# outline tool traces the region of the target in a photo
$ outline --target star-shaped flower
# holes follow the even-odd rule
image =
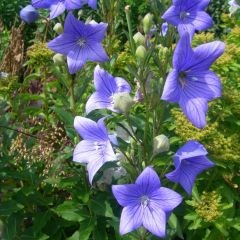
[[[213,22],[211,18],[204,10],[208,5],[210,0],[173,0],[173,5],[166,11],[162,17],[164,19],[169,23],[177,27],[180,35],[180,36],[184,35],[182,34],[187,31],[190,35],[191,39],[194,34],[195,30],[204,30],[212,26]]]
[[[65,21],[64,28],[64,32],[56,38],[48,43],[48,48],[56,52],[67,56],[67,60],[70,73],[72,74],[76,72],[83,67],[87,60],[91,60],[89,61],[103,62],[108,60],[108,57],[106,53],[101,44],[106,32],[107,24],[103,23],[92,23],[86,24],[80,21],[75,18],[72,13],[69,13]]]
[[[96,109],[110,109],[111,111],[118,112],[114,107],[114,96],[117,94],[127,92],[125,93],[129,93],[131,92],[131,88],[129,84],[122,78],[118,77],[114,77],[111,75],[106,71],[98,66],[96,66],[94,73],[94,83],[96,91],[96,92],[91,95],[87,102],[86,107],[86,112],[88,113]]]
[[[160,237],[165,237],[166,227],[167,215],[176,207],[182,202],[182,198],[179,194],[174,191],[164,187],[161,187],[160,179],[152,167],[147,167],[140,175],[136,180],[135,184],[117,185],[113,185],[112,188],[113,193],[119,204],[124,207],[121,215],[120,224],[120,234],[122,235],[130,232],[135,230],[143,225],[147,229],[153,234]]]
[[[209,69],[213,63],[224,51],[225,46],[223,42],[217,41],[201,45],[194,49],[191,48],[189,34],[185,33],[180,39],[175,50],[173,58],[173,69],[169,74],[166,81],[161,99],[171,102],[177,102],[180,106],[187,117],[196,127],[203,128],[206,124],[206,115],[208,108],[208,101],[221,96],[221,82],[215,73]]]
[[[58,16],[63,13],[67,8],[67,10],[80,9],[84,4],[88,4],[91,8],[96,9],[97,7],[97,0],[32,0],[32,3],[34,7],[39,8],[45,8],[50,9],[50,19],[52,19]]]
[[[193,186],[196,178],[198,174],[199,174],[205,170],[214,166],[215,164],[209,160],[206,156],[208,153],[204,147],[204,146],[199,143],[196,141],[190,140],[192,141],[189,141],[183,146],[178,150],[174,157],[174,164],[176,169],[172,172],[166,174],[166,177],[173,182],[178,183],[182,186],[189,195],[191,195]]]
[[[107,131],[107,130],[104,124],[104,118],[100,119],[97,123],[89,119],[83,117],[77,116],[79,117],[75,117],[74,124],[75,129],[79,134],[83,140],[78,144],[74,150],[73,157],[73,161],[81,163],[87,163],[87,168],[89,175],[89,180],[91,184],[96,173],[101,168],[104,163],[117,160],[116,156],[111,145]]]

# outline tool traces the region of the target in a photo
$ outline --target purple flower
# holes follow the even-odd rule
[[[39,8],[46,8],[50,9],[50,19],[52,19],[58,16],[63,13],[67,8],[67,10],[80,9],[84,4],[88,4],[91,8],[96,9],[97,5],[97,1],[95,0],[32,0],[32,3],[34,7]]]
[[[161,34],[159,35],[163,35],[161,36],[165,37],[168,31],[168,23],[166,22],[162,24],[161,29]]]
[[[171,211],[181,203],[182,197],[177,193],[167,188],[161,186],[160,180],[158,176],[152,167],[147,167],[136,180],[135,184],[117,185],[113,185],[112,188],[113,193],[119,204],[124,207],[121,215],[120,224],[120,234],[122,235],[130,232],[135,230],[143,225],[147,229],[153,234],[160,237],[164,237],[166,230],[166,225],[167,217]]]
[[[118,77],[114,77],[111,75],[106,71],[98,66],[96,66],[94,73],[94,83],[96,91],[96,92],[91,95],[87,102],[86,107],[86,112],[88,113],[96,109],[110,109],[111,111],[118,112],[114,107],[114,95],[120,93],[125,92],[129,93],[131,92],[131,88],[129,84],[122,78]]]
[[[210,0],[173,0],[173,5],[166,11],[162,17],[164,19],[169,23],[177,27],[178,27],[178,31],[181,37],[183,35],[185,31],[189,32],[191,39],[194,34],[195,30],[204,30],[212,26],[213,24],[211,17],[203,10],[208,6]]]
[[[106,32],[107,24],[103,23],[98,23],[86,24],[78,20],[74,17],[72,13],[69,13],[65,21],[64,28],[64,32],[56,38],[48,43],[48,48],[56,52],[67,56],[67,61],[70,73],[72,74],[76,72],[83,67],[87,60],[101,62],[107,61],[108,57],[106,53],[101,44],[101,40],[102,41]]]
[[[87,163],[87,168],[89,175],[89,180],[91,184],[96,173],[101,168],[104,163],[117,160],[109,139],[108,133],[106,128],[104,124],[104,118],[100,119],[97,123],[89,119],[82,117],[75,117],[74,124],[75,129],[79,134],[83,140],[78,144],[74,150],[73,157],[73,161],[81,163]]]
[[[20,15],[21,19],[29,24],[36,21],[39,17],[39,14],[35,8],[31,5],[27,5],[27,6],[23,8],[20,12]]]
[[[173,182],[178,183],[182,186],[189,195],[191,195],[193,186],[197,175],[204,171],[206,169],[210,168],[214,166],[214,163],[209,160],[206,156],[208,153],[205,148],[201,144],[196,141],[190,140],[192,141],[188,141],[185,145],[180,148],[174,156],[174,164],[176,169],[172,172],[166,174],[166,177]]]
[[[201,45],[194,49],[191,49],[189,35],[185,33],[180,39],[175,50],[173,58],[173,69],[169,74],[166,81],[161,99],[171,102],[178,102],[183,111],[189,120],[198,128],[203,128],[206,124],[206,115],[208,108],[208,101],[221,96],[221,82],[214,72],[210,71],[209,68],[213,63],[224,51],[225,46],[223,42],[217,41]]]

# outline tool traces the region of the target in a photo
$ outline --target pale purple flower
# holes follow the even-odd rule
[[[78,144],[74,150],[73,157],[73,161],[81,163],[86,163],[89,176],[89,180],[91,184],[95,175],[100,168],[107,162],[112,161],[116,161],[117,159],[110,142],[107,130],[104,124],[104,118],[101,118],[97,123],[89,119],[79,116],[74,118],[74,126],[76,130],[79,134],[83,140]]]
[[[50,19],[52,19],[58,16],[63,13],[66,9],[68,10],[81,9],[84,4],[88,4],[91,8],[96,9],[97,7],[97,0],[32,0],[32,3],[34,7],[39,8],[45,8],[50,9]]]
[[[168,23],[166,22],[162,24],[161,29],[161,34],[160,35],[164,37],[165,37],[168,31]]]
[[[120,234],[123,235],[135,230],[143,225],[143,226],[153,234],[160,237],[165,237],[167,218],[170,212],[182,202],[182,198],[179,194],[174,191],[164,187],[161,187],[160,179],[152,167],[147,167],[140,175],[136,180],[135,184],[117,185],[113,185],[112,188],[113,193],[118,202],[123,208],[120,221]]]
[[[239,8],[240,10],[240,5],[235,1],[237,0],[231,0],[227,3],[230,5],[229,12],[230,10],[230,15],[234,14]]]
[[[202,129],[206,124],[206,115],[208,108],[208,101],[221,96],[221,82],[215,73],[209,69],[213,63],[224,51],[225,46],[223,42],[217,41],[201,45],[192,50],[189,36],[186,32],[180,39],[175,50],[173,58],[173,69],[167,77],[163,92],[161,99],[171,102],[178,102],[187,118],[197,127]]]
[[[20,13],[20,17],[21,19],[29,24],[34,22],[39,19],[39,14],[37,10],[31,5],[27,5],[27,6],[22,9],[21,9]]]
[[[98,23],[86,24],[78,20],[74,17],[72,13],[69,13],[65,21],[64,28],[64,32],[56,38],[48,43],[48,48],[56,52],[67,56],[67,61],[69,70],[71,74],[76,72],[81,69],[88,60],[90,61],[103,62],[108,60],[108,57],[104,49],[101,44],[106,32],[107,24],[103,23]]]
[[[173,5],[166,11],[162,17],[165,20],[169,23],[177,27],[179,33],[181,37],[186,31],[189,32],[191,39],[194,34],[195,30],[204,30],[212,26],[213,22],[211,18],[204,10],[208,5],[210,0],[173,0]]]
[[[86,107],[86,112],[88,113],[96,109],[108,109],[115,112],[119,112],[114,108],[114,95],[117,94],[124,92],[130,93],[131,92],[131,88],[129,84],[122,78],[118,77],[114,77],[107,72],[98,65],[95,69],[94,74],[94,84],[96,91],[96,92],[91,95],[87,102]]]
[[[185,145],[180,148],[174,156],[174,161],[175,169],[174,171],[167,174],[166,175],[167,178],[173,182],[178,183],[180,184],[189,195],[191,195],[193,186],[197,176],[199,174],[205,170],[214,166],[215,164],[209,160],[206,156],[208,153],[204,147],[204,146],[199,143],[196,141],[190,140],[192,141],[188,141]]]

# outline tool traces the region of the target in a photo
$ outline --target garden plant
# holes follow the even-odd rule
[[[12,1],[2,0],[0,4],[0,240],[135,240],[176,239],[197,240],[238,240],[240,236],[240,42],[240,1],[210,0],[18,0]]]

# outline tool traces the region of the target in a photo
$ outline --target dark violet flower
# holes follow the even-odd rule
[[[67,10],[80,9],[84,4],[88,4],[91,8],[96,9],[97,7],[97,0],[32,0],[32,3],[34,7],[39,8],[45,8],[50,9],[50,19],[52,19],[58,16],[63,13],[67,8]]]
[[[180,39],[175,50],[173,58],[173,69],[169,74],[166,81],[161,99],[171,102],[177,102],[180,106],[187,117],[196,127],[203,128],[206,124],[206,115],[208,108],[208,101],[221,96],[221,83],[216,74],[209,69],[213,63],[224,51],[225,46],[223,42],[217,41],[201,45],[194,49],[191,48],[189,36],[188,34],[184,34]]]
[[[160,237],[164,237],[166,230],[166,224],[167,218],[171,211],[181,203],[182,198],[179,194],[174,191],[164,187],[161,187],[160,179],[152,167],[147,167],[136,180],[135,184],[117,185],[113,185],[112,188],[113,193],[119,204],[124,207],[121,215],[120,224],[120,234],[122,235],[130,232],[135,230],[143,225],[147,229],[153,234]]]
[[[174,156],[174,164],[176,169],[172,172],[171,172],[165,175],[169,180],[173,182],[178,183],[182,186],[189,195],[191,195],[193,186],[197,175],[204,171],[205,170],[214,166],[214,163],[209,160],[206,156],[208,153],[204,147],[204,146],[199,143],[196,141],[190,140],[192,141],[188,141],[185,145],[180,148]]]
[[[208,5],[210,0],[173,0],[173,5],[166,11],[162,17],[164,19],[169,23],[177,27],[180,35],[181,37],[185,31],[189,32],[191,39],[194,34],[195,30],[204,30],[212,26],[213,22],[211,18],[204,10]]]
[[[104,118],[100,119],[97,123],[89,119],[83,117],[75,117],[74,124],[75,129],[79,134],[83,140],[78,144],[74,150],[73,157],[73,161],[81,163],[87,163],[87,168],[89,175],[89,180],[91,184],[96,173],[101,168],[104,163],[117,160],[116,156],[111,145],[107,131],[107,130],[104,124]]]
[[[106,53],[101,44],[106,32],[107,24],[103,23],[92,23],[86,24],[78,20],[74,17],[72,13],[69,13],[65,21],[64,28],[64,32],[56,38],[48,43],[48,48],[56,52],[67,56],[67,61],[70,73],[72,74],[80,70],[83,66],[88,60],[92,61],[103,62],[108,60],[108,57]]]
[[[95,69],[94,74],[94,83],[96,91],[96,92],[91,95],[87,102],[86,107],[86,112],[88,113],[96,109],[109,109],[112,111],[118,112],[114,107],[114,97],[116,94],[123,93],[123,92],[130,93],[131,92],[131,88],[129,84],[122,78],[118,77],[114,77],[108,73],[108,72],[103,69],[101,69],[98,64]]]
[[[34,22],[39,19],[39,14],[37,10],[31,5],[27,5],[27,6],[23,8],[20,12],[20,15],[21,19],[29,24]]]

